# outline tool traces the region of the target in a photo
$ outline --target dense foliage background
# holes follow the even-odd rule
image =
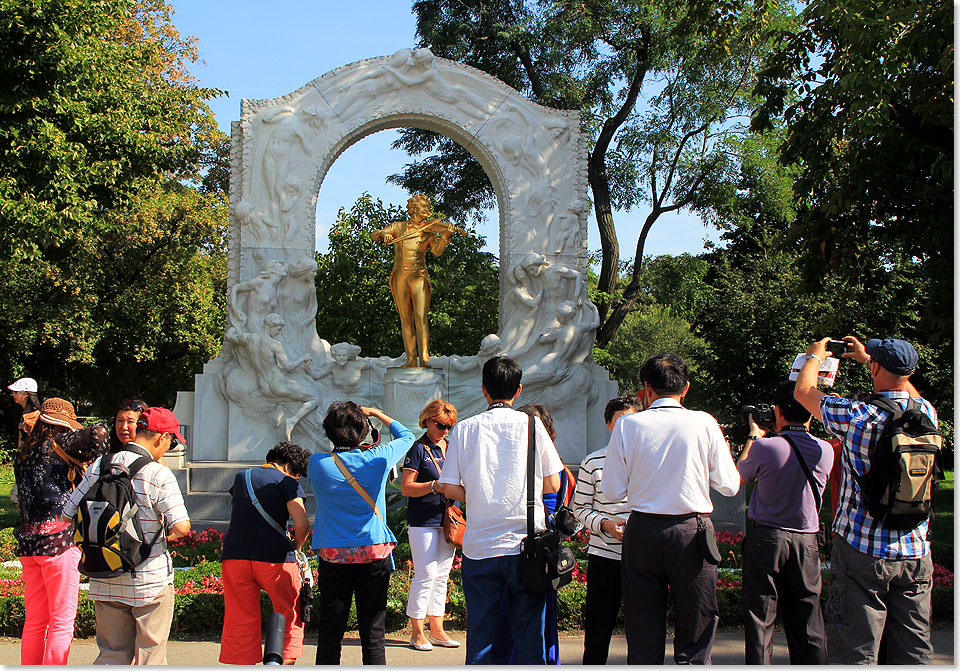
[[[542,105],[580,110],[590,150],[585,158],[600,241],[591,293],[604,318],[594,355],[627,391],[639,387],[638,368],[648,355],[671,349],[688,358],[694,379],[688,403],[733,423],[740,404],[765,400],[807,343],[822,336],[903,337],[921,352],[915,384],[936,406],[952,448],[953,387],[953,77],[952,6],[944,1],[817,0],[803,6],[769,0],[732,0],[679,3],[663,0],[416,0],[417,44],[496,75]],[[41,395],[62,394],[93,414],[110,414],[115,400],[136,395],[168,406],[219,349],[224,320],[228,142],[217,130],[207,103],[219,91],[197,87],[185,67],[198,57],[194,40],[179,36],[164,0],[0,0],[0,275],[0,381],[28,375],[40,380]],[[436,206],[471,233],[455,237],[443,257],[427,257],[434,288],[431,336],[435,351],[468,354],[497,326],[497,263],[469,226],[492,197],[489,181],[468,153],[444,137],[409,129],[398,142],[414,158],[396,182],[434,196]],[[399,328],[386,282],[392,263],[391,247],[370,242],[369,231],[405,217],[401,203],[385,204],[365,196],[341,210],[326,253],[318,256],[318,332],[331,343],[349,339],[371,356],[400,354]],[[646,235],[663,214],[683,206],[722,232],[722,243],[702,254],[650,257],[643,252]],[[620,252],[614,211],[645,207],[646,222],[632,255]],[[870,384],[861,367],[844,362],[837,392],[862,391]],[[4,394],[4,425],[12,428],[16,409]]]

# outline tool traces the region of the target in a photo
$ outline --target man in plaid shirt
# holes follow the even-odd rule
[[[817,374],[821,363],[830,354],[826,349],[827,337],[807,347],[807,359],[798,376],[794,397],[822,422],[827,431],[842,441],[840,500],[833,527],[834,538],[831,568],[833,576],[826,610],[828,629],[828,650],[830,662],[876,664],[878,645],[886,622],[886,639],[889,664],[931,663],[933,651],[930,636],[933,567],[927,538],[928,520],[908,531],[891,529],[869,515],[852,473],[863,474],[870,469],[869,449],[878,441],[890,413],[864,401],[826,395],[817,389]],[[908,379],[918,364],[918,355],[910,343],[898,339],[871,340],[865,345],[852,336],[847,336],[848,349],[841,356],[866,364],[872,375],[874,392],[884,395],[905,409],[909,399],[915,399],[936,425],[936,411],[916,390]]]

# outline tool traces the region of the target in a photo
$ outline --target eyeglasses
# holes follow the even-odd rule
[[[177,448],[180,444],[180,443],[178,439],[175,435],[171,434],[169,434],[171,438],[171,440],[169,450],[173,450]]]
[[[140,401],[131,399],[124,399],[118,405],[118,411],[127,410],[131,410],[141,412],[149,407]]]
[[[448,431],[452,429],[453,425],[450,425],[438,422],[435,420],[430,420],[434,423],[438,430],[443,431]]]

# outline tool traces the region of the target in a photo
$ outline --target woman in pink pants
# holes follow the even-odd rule
[[[67,664],[74,629],[74,621],[78,606],[80,550],[74,545],[72,524],[59,520],[63,506],[82,472],[82,465],[107,451],[110,436],[105,423],[81,429],[72,405],[63,399],[50,398],[41,403],[40,414],[27,441],[23,444],[14,461],[14,472],[19,495],[18,518],[14,531],[23,572],[25,604],[25,618],[21,647],[21,664]]]

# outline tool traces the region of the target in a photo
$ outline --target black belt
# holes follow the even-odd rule
[[[693,512],[682,514],[670,515],[672,514],[659,514],[635,511],[631,511],[631,516],[635,515],[646,518],[659,520],[680,521],[698,517],[709,519],[710,515],[709,513],[701,513]]]

